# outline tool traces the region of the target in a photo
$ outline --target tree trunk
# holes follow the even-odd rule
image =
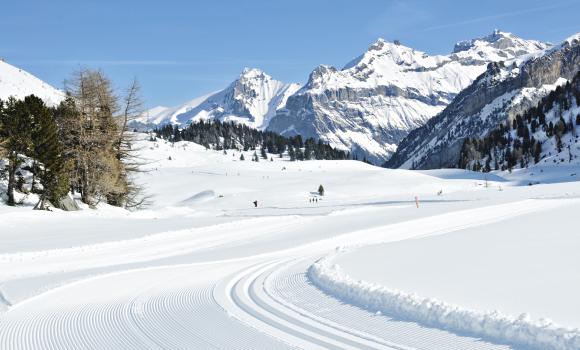
[[[16,181],[15,175],[16,171],[16,164],[15,157],[10,157],[9,162],[10,160],[10,163],[8,169],[9,174],[8,175],[8,185],[7,192],[8,200],[7,204],[10,206],[15,206],[14,190]]]
[[[32,170],[32,177],[31,188],[30,192],[33,193],[35,193],[35,185],[36,173],[38,166],[36,161],[33,161]]]
[[[40,197],[39,201],[38,202],[33,209],[36,210],[44,210],[45,208],[45,194],[43,193]]]

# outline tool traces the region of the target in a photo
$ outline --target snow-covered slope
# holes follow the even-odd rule
[[[548,44],[530,40],[523,40],[509,33],[496,31],[485,37],[457,44],[452,54],[432,56],[405,46],[397,42],[391,43],[379,38],[365,53],[349,63],[341,70],[328,66],[319,66],[312,72],[306,85],[289,98],[285,108],[278,111],[268,129],[287,135],[299,134],[308,137],[320,138],[333,146],[350,149],[353,153],[377,162],[386,160],[396,149],[399,142],[412,130],[422,125],[432,117],[443,110],[461,90],[470,85],[472,81],[485,71],[487,63],[507,59],[547,48]]]
[[[134,122],[133,126],[144,128],[149,128],[170,123],[182,126],[199,120],[216,119],[223,121],[233,121],[246,124],[254,128],[265,129],[276,110],[284,106],[288,97],[299,89],[299,84],[287,84],[280,82],[258,69],[250,69],[246,68],[239,77],[225,89],[208,95],[197,98],[179,106],[171,108],[165,107],[156,107],[148,111],[146,115]]]
[[[580,325],[577,315],[580,300],[576,297],[580,291],[580,284],[569,282],[576,271],[569,258],[575,255],[575,245],[580,239],[580,234],[570,229],[571,220],[580,202],[578,198],[551,200],[532,210],[530,206],[537,204],[530,201],[520,201],[518,209],[528,207],[529,212],[522,215],[514,213],[503,205],[473,211],[473,217],[491,216],[495,221],[502,216],[509,217],[501,221],[463,229],[442,235],[369,246],[329,256],[316,264],[309,271],[309,280],[327,292],[356,305],[377,312],[395,314],[452,331],[496,339],[502,342],[514,344],[514,349],[578,349],[580,345]],[[558,289],[557,301],[548,297],[554,289]],[[492,275],[494,283],[489,283]]]
[[[411,349],[434,350],[579,349],[577,328],[580,322],[578,295],[580,279],[573,277],[580,263],[580,236],[575,229],[579,194],[580,166],[558,167],[551,175],[544,171],[542,185],[526,186],[540,174],[500,173],[489,175],[489,186],[484,186],[484,174],[460,170],[416,171],[384,169],[356,161],[317,161],[293,162],[273,155],[272,161],[239,161],[240,151],[216,151],[188,142],[151,141],[145,134],[135,146],[148,171],[137,174],[137,183],[144,185],[154,203],[146,210],[130,212],[100,203],[97,210],[87,209],[76,212],[31,210],[33,193],[22,199],[24,205],[12,208],[0,203],[0,350],[69,349]],[[353,251],[362,246],[360,270],[378,273],[395,271],[415,284],[408,288],[395,279],[369,280],[401,290],[397,304],[384,308],[393,295],[372,299],[373,303],[360,303],[358,296],[375,296],[384,289],[347,288],[351,297],[313,281],[307,270],[317,259],[338,252]],[[502,293],[504,283],[507,287],[524,286],[527,306],[515,308],[509,293]],[[499,324],[471,316],[501,314],[510,318]],[[475,292],[477,305],[464,302],[462,289]],[[511,346],[521,337],[538,340],[530,346]],[[409,246],[403,251],[384,244],[398,241]],[[508,322],[521,312],[534,312],[519,322]],[[374,244],[383,255],[365,254]],[[326,190],[323,197],[314,192],[321,183]],[[572,346],[551,347],[562,339]],[[421,244],[430,236],[441,243]],[[485,293],[489,285],[502,294]],[[497,306],[500,312],[488,313],[489,307]],[[540,319],[554,316],[555,324]],[[421,200],[419,208],[415,207],[415,195]],[[527,326],[540,321],[540,329]],[[368,278],[353,274],[354,281]],[[335,262],[348,269],[345,260]],[[490,253],[499,257],[489,263]],[[412,267],[424,265],[416,274]],[[563,309],[571,318],[561,318]],[[244,153],[249,160],[253,149]]]
[[[518,114],[537,104],[539,100],[559,85],[573,78],[580,68],[580,41],[576,35],[555,47],[520,56],[510,60],[489,64],[485,72],[471,85],[461,92],[447,108],[422,127],[412,131],[399,145],[397,152],[387,163],[387,167],[424,168],[452,167],[457,166],[463,140],[467,137],[482,137],[501,123],[510,122]]]
[[[496,30],[486,37],[458,42],[455,46],[451,58],[465,62],[469,61],[483,63],[503,61],[532,52],[545,49],[548,44],[533,40],[525,40],[509,33]]]
[[[29,73],[0,60],[0,99],[4,100],[11,96],[20,99],[32,94],[36,95],[50,105],[56,105],[63,99],[64,95],[62,91],[58,90]]]

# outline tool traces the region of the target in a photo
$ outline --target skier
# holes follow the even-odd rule
[[[258,201],[256,200],[254,201],[253,202],[254,206],[257,207],[258,205]]]

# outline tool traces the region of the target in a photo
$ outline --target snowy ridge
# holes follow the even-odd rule
[[[22,99],[27,96],[33,94],[42,99],[47,105],[54,106],[61,102],[64,98],[64,93],[46,83],[29,73],[0,60],[0,99],[5,100],[12,96],[18,99]]]
[[[177,116],[187,112],[192,109],[198,106],[203,102],[209,97],[213,95],[213,93],[211,94],[205,95],[187,102],[178,106],[174,107],[157,106],[149,110],[141,117],[134,120],[139,123],[146,124],[161,125],[167,123],[175,124],[178,123]]]
[[[380,285],[353,279],[343,272],[340,267],[332,263],[335,253],[322,259],[311,266],[308,271],[308,277],[317,286],[327,292],[347,301],[371,310],[383,313],[395,315],[430,325],[458,332],[465,332],[469,334],[495,339],[513,344],[519,344],[539,349],[571,350],[580,348],[580,329],[562,327],[547,319],[533,321],[528,314],[523,314],[518,317],[509,316],[497,311],[481,311],[467,309],[435,299],[427,298],[412,294],[390,289]]]
[[[495,62],[507,60],[534,52],[543,50],[548,47],[546,43],[533,40],[524,40],[511,33],[503,32],[496,29],[493,33],[485,37],[459,42],[455,46],[451,57],[460,60],[478,60],[482,62]]]
[[[251,68],[245,68],[239,77],[229,85],[226,89],[194,99],[176,107],[156,107],[148,111],[145,116],[137,120],[133,125],[145,129],[168,124],[183,126],[193,122],[215,119],[222,121],[232,121],[245,124],[261,130],[267,127],[271,118],[275,115],[276,110],[284,106],[288,97],[301,87],[297,84],[286,84],[276,80],[259,69]]]
[[[430,55],[403,45],[398,41],[390,42],[380,38],[362,55],[350,62],[341,70],[325,65],[319,66],[311,73],[307,84],[289,99],[284,109],[280,109],[271,122],[269,129],[289,136],[299,134],[305,137],[319,138],[338,148],[349,149],[360,157],[364,156],[375,162],[383,162],[395,151],[399,142],[412,130],[423,125],[447,106],[457,94],[471,84],[485,70],[488,63],[507,60],[548,48],[549,44],[519,38],[510,33],[496,31],[491,35],[463,43],[450,55]]]
[[[458,155],[463,141],[466,137],[483,136],[501,123],[510,122],[518,114],[537,104],[538,101],[564,82],[573,78],[580,68],[580,45],[575,35],[559,45],[519,56],[509,60],[489,64],[486,71],[464,90],[440,113],[431,119],[423,126],[412,131],[399,144],[396,152],[386,163],[387,167],[431,169],[445,167],[455,167],[459,159]]]

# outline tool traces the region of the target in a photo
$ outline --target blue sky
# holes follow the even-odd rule
[[[140,80],[147,106],[179,104],[200,95],[223,88],[237,77],[244,67],[259,67],[280,81],[304,83],[311,70],[319,64],[330,64],[340,67],[363,52],[380,36],[388,40],[399,39],[403,44],[431,54],[449,53],[455,42],[489,34],[495,27],[526,38],[557,42],[580,30],[580,0],[449,1],[404,0],[328,0],[180,1],[174,0],[152,1],[119,0],[115,1],[52,0],[4,1],[0,12],[0,56],[57,87],[62,87],[63,80],[77,67],[102,68],[121,90],[135,76]]]

